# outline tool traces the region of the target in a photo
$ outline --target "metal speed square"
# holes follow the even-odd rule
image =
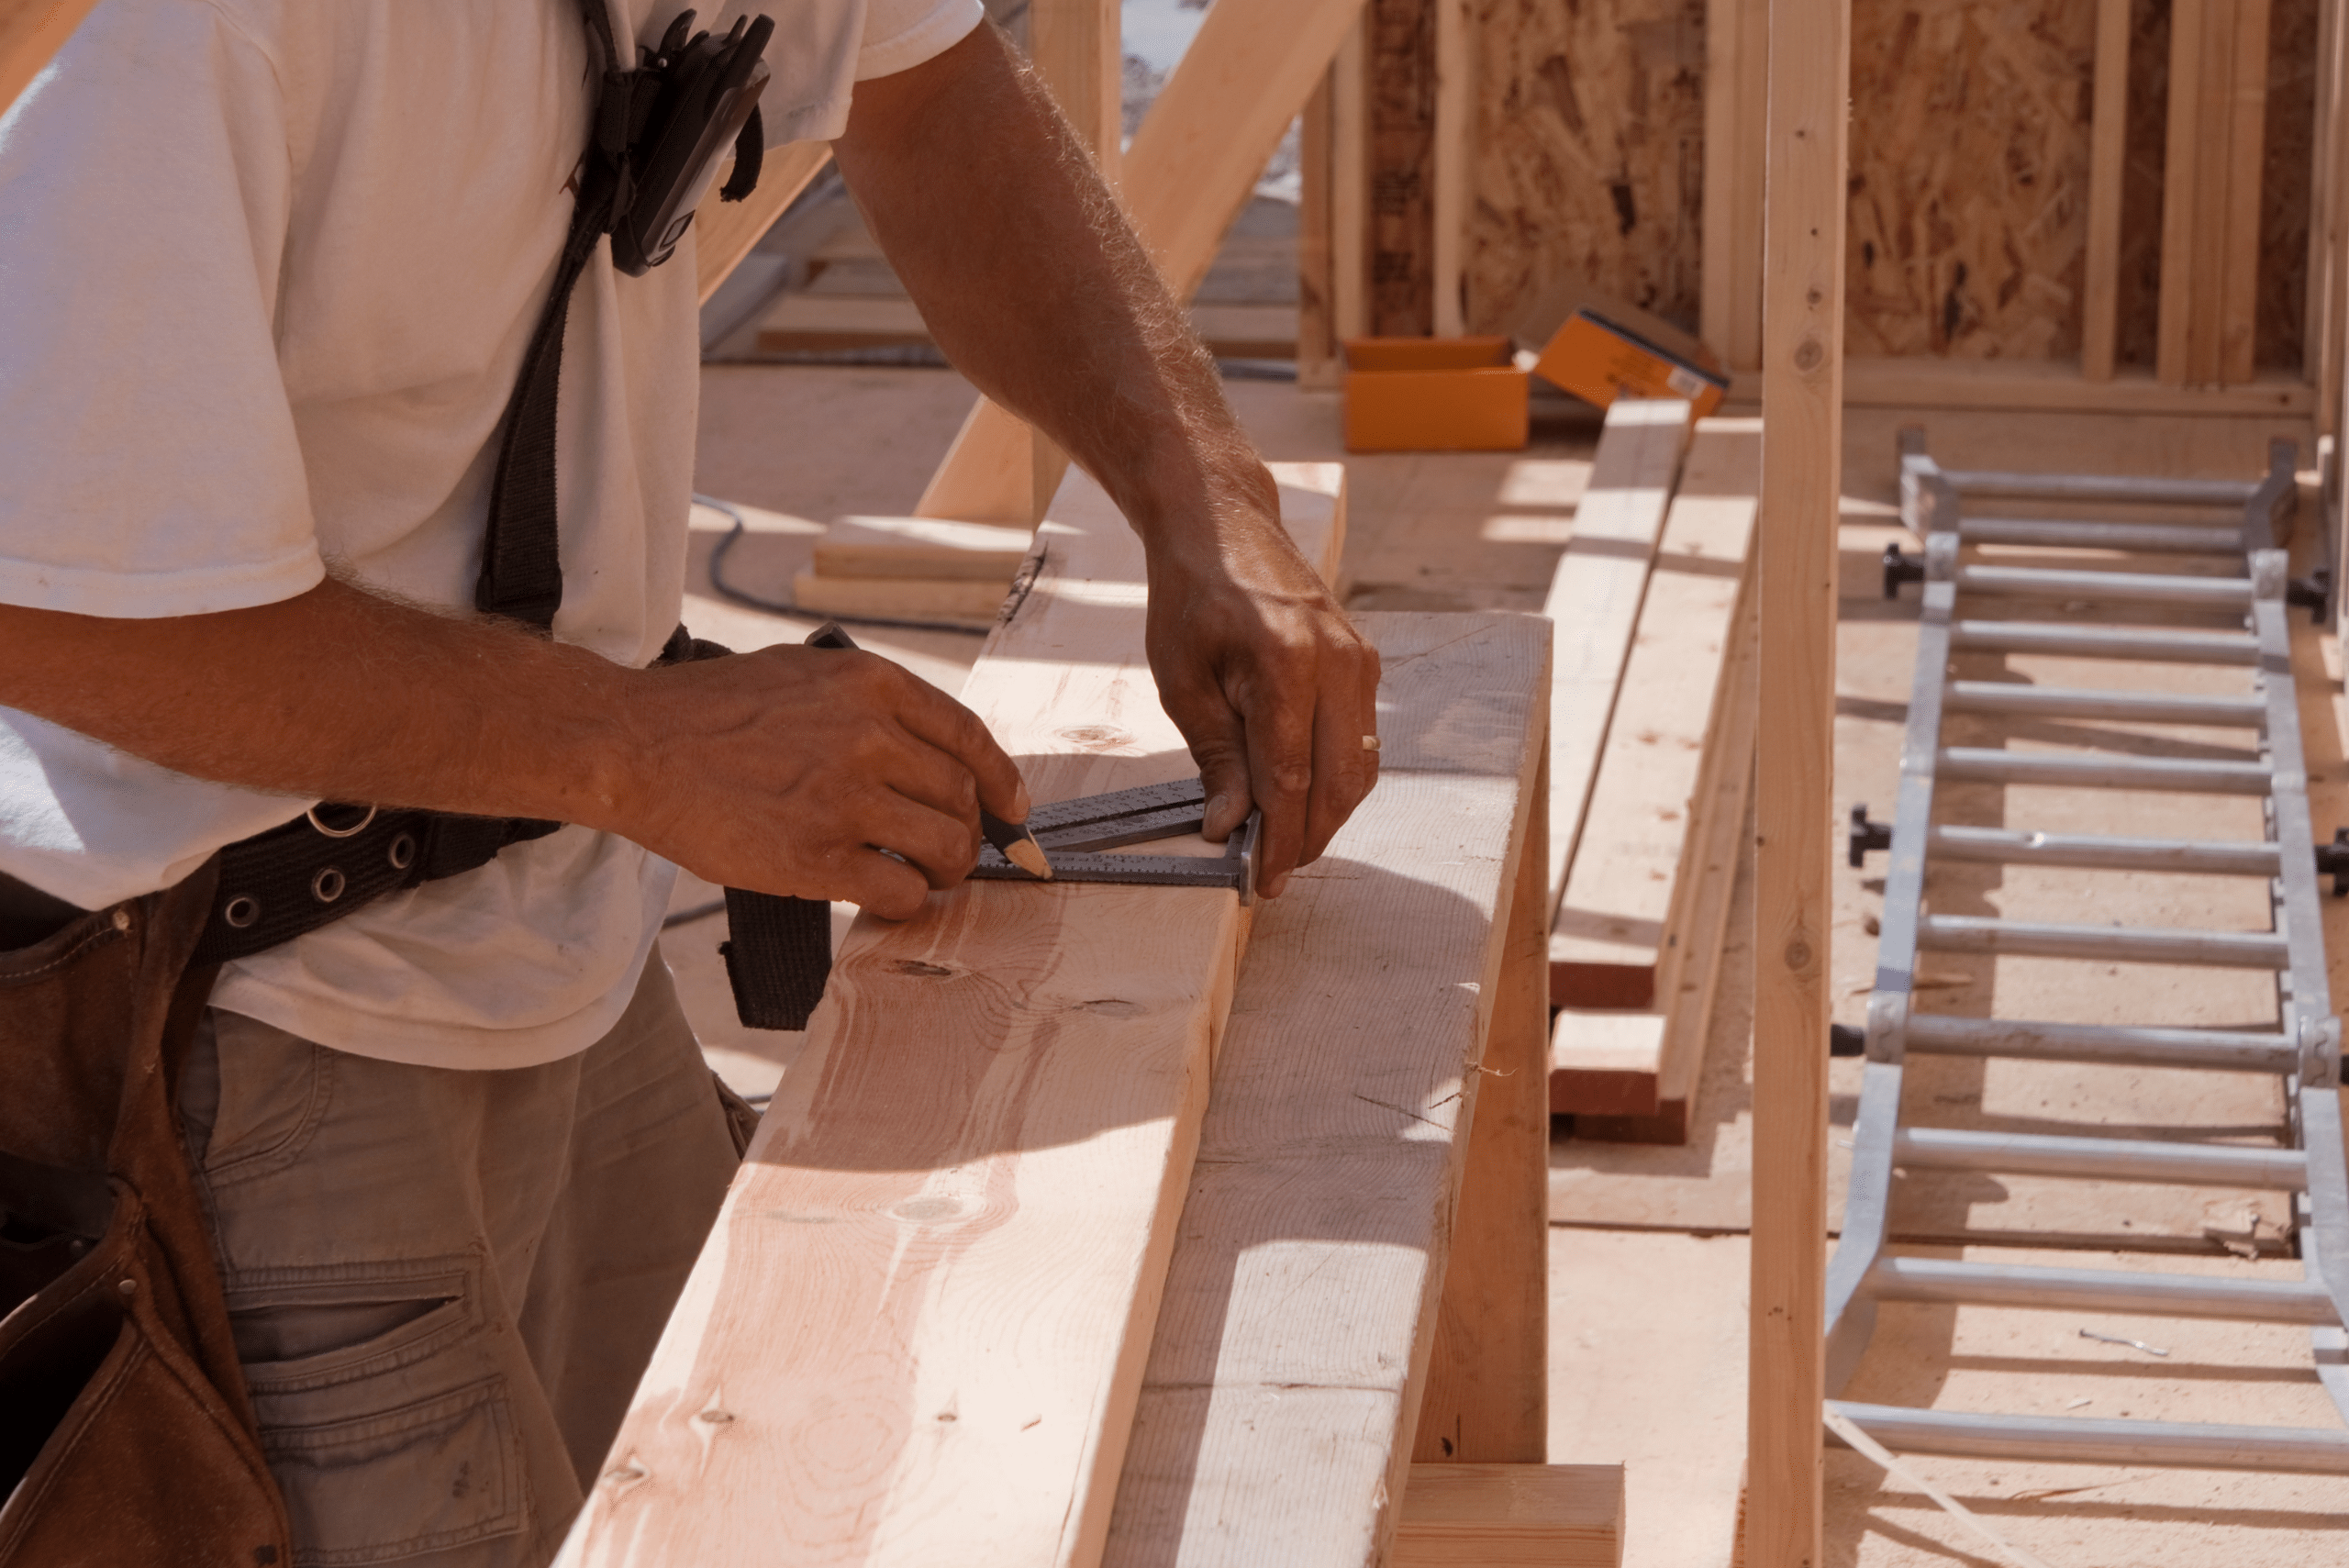
[[[1099,852],[1200,830],[1206,811],[1203,781],[1197,779],[1143,786],[1035,806],[1025,823],[1050,858],[1055,882],[1231,888],[1245,905],[1252,902],[1260,814],[1252,810],[1243,825],[1231,834],[1223,855],[1214,858]],[[1045,881],[1011,863],[992,844],[984,844],[972,878],[1036,883]]]

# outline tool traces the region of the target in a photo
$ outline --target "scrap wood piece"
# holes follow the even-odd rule
[[[1682,950],[1671,919],[1686,884],[1678,875],[1709,738],[1713,732],[1755,516],[1759,473],[1760,420],[1720,418],[1698,422],[1677,492],[1672,498],[1584,815],[1584,827],[1552,929],[1552,1001],[1563,1006],[1648,1006],[1672,988]]]
[[[928,518],[847,515],[833,521],[814,547],[813,570],[818,576],[1008,583],[1027,555],[1032,540],[1031,529]]]
[[[1228,890],[976,883],[941,895],[902,925],[861,917],[850,932],[800,1061],[785,1077],[560,1560],[568,1564],[1088,1564],[1097,1557],[1207,1089],[1209,1044],[1222,1028],[1248,916]],[[1141,649],[1141,549],[1105,497],[1080,476],[1041,537],[1034,586],[988,643],[965,693],[1045,801],[1186,776],[1193,764],[1157,702]],[[1308,559],[1333,561],[1342,528],[1342,493],[1333,464],[1288,471]]]
[[[1262,907],[1225,1036],[1104,1560],[1119,1568],[1280,1563],[1285,1568],[1353,1568],[1379,1560],[1404,1490],[1453,1241],[1455,1206],[1480,1096],[1503,1081],[1475,1071],[1501,974],[1507,908],[1540,795],[1549,627],[1533,617],[1491,614],[1368,614],[1359,617],[1384,665],[1381,780],[1318,863],[1298,871],[1283,898]],[[1539,1200],[1539,1147],[1525,1173]]]
[[[1654,554],[1688,433],[1690,405],[1684,400],[1620,398],[1609,408],[1588,484],[1576,508],[1572,535],[1556,568],[1543,610],[1555,628],[1550,725],[1550,838],[1547,894],[1554,914],[1582,825]]]
[[[28,85],[40,73],[93,7],[95,0],[0,0],[0,114],[4,114]]]
[[[1389,1568],[1619,1568],[1621,1562],[1624,1469],[1620,1464],[1492,1464],[1429,1462],[1411,1465]]]
[[[1271,155],[1334,56],[1364,0],[1218,0],[1154,102],[1124,154],[1120,195],[1132,226],[1177,302],[1187,303],[1210,267],[1223,236],[1246,202]],[[915,509],[919,516],[1025,523],[1038,515],[1037,497],[1054,495],[1067,458],[1031,439],[1026,424],[984,396],[976,403]]]

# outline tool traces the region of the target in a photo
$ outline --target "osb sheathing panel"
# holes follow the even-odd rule
[[[1699,309],[1704,46],[1704,0],[1486,0],[1477,9],[1480,89],[1475,123],[1474,195],[1469,220],[1466,317],[1472,331],[1502,330],[1526,295],[1558,277],[1579,277],[1692,330]]]
[[[1854,355],[2040,360],[2076,356],[2081,339],[2081,293],[2087,217],[2094,7],[2076,0],[2021,0],[1998,8],[1965,0],[1856,0],[1853,6],[1851,184],[1847,260],[1847,351]]]

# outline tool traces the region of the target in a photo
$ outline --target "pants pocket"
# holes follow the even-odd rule
[[[296,1568],[328,1568],[387,1562],[521,1531],[529,1521],[520,1443],[503,1378],[491,1378],[448,1394],[383,1412],[331,1421],[265,1426],[262,1447],[284,1495],[293,1533]],[[283,1416],[285,1397],[272,1399]]]
[[[297,1565],[313,1568],[384,1563],[524,1531],[530,1522],[531,1496],[509,1370],[497,1351],[512,1337],[492,1331],[481,1309],[479,1264],[470,1258],[442,1258],[279,1271],[239,1276],[229,1285],[230,1315],[269,1464],[285,1497]]]

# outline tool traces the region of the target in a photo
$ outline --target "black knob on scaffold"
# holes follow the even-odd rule
[[[2349,828],[2336,828],[2332,843],[2314,845],[2313,853],[2319,875],[2329,875],[2332,878],[2332,895],[2338,898],[2349,895]]]
[[[2323,625],[2328,618],[2332,600],[2332,574],[2330,566],[2318,566],[2308,576],[2288,580],[2286,588],[2287,604],[2310,609],[2313,624]]]
[[[1921,556],[1912,556],[1904,551],[1898,543],[1886,545],[1882,557],[1883,577],[1883,597],[1887,600],[1898,599],[1900,585],[1905,583],[1923,583],[1926,577],[1925,562]]]
[[[1831,1058],[1856,1058],[1865,1055],[1866,1031],[1861,1027],[1834,1023],[1830,1029],[1829,1053]]]
[[[1847,836],[1847,855],[1849,867],[1859,869],[1865,866],[1865,855],[1873,851],[1889,851],[1892,841],[1892,828],[1890,824],[1876,822],[1869,818],[1865,803],[1854,803],[1850,811],[1850,824]]]

